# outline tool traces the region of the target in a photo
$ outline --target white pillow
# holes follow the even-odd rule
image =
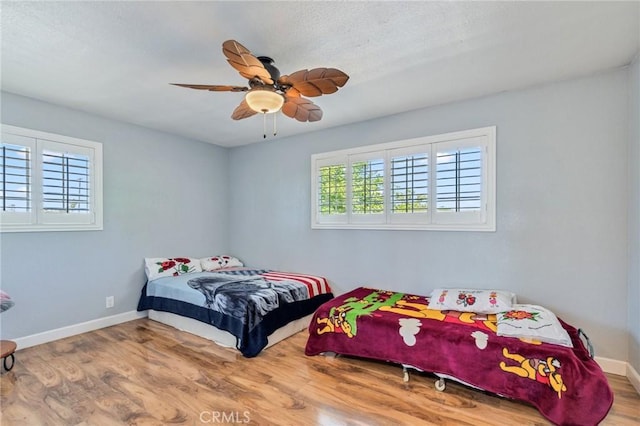
[[[517,304],[512,306],[511,310],[497,314],[497,335],[502,336],[538,340],[542,342],[550,343],[573,348],[570,336],[553,313],[544,307],[536,305]]]
[[[220,255],[216,256],[200,259],[201,266],[204,271],[212,271],[223,268],[232,267],[244,267],[243,263],[238,259],[232,256],[226,255]]]
[[[202,267],[199,259],[191,258],[177,257],[175,258],[145,258],[145,272],[149,281],[162,277],[171,276],[176,276],[188,273],[198,272],[202,272]]]
[[[510,309],[515,298],[515,294],[507,291],[500,290],[439,288],[433,290],[430,296],[429,309],[438,310],[449,310],[489,314],[493,314]]]

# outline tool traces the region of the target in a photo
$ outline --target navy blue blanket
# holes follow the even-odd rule
[[[270,334],[289,323],[312,313],[323,303],[329,300],[333,297],[327,284],[325,293],[317,294],[309,292],[309,286],[295,280],[295,275],[288,275],[287,279],[273,279],[273,271],[244,269],[240,270],[209,272],[186,274],[175,277],[164,277],[149,282],[144,286],[138,306],[138,311],[150,309],[167,312],[191,318],[214,326],[235,336],[237,341],[236,347],[246,357],[255,357],[267,344],[267,339]]]

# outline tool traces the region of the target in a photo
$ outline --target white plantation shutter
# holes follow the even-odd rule
[[[326,192],[319,194],[318,205],[321,211],[329,215],[342,214],[346,214],[346,198],[343,194],[345,190],[345,185],[346,167],[344,164],[338,165],[328,165],[320,168],[319,179],[318,186],[326,188]]]
[[[347,202],[346,195],[347,165],[343,158],[328,158],[316,163],[317,172],[314,176],[313,184],[313,188],[319,188],[311,191],[316,194],[315,205],[312,211],[314,221],[321,223],[347,223]]]
[[[434,154],[436,158],[435,183],[435,209],[432,220],[436,223],[450,223],[479,224],[485,222],[487,202],[486,198],[487,190],[487,145],[484,138],[470,138],[460,140],[438,143],[434,145]]]
[[[2,125],[1,173],[2,171],[2,220],[0,224],[0,230],[4,232],[81,230],[102,230],[102,147],[99,143],[10,126]]]
[[[428,221],[429,201],[429,144],[390,150],[388,154],[390,171],[390,180],[389,185],[390,191],[389,214],[389,221],[393,223],[419,223]]]
[[[495,159],[496,131],[495,126],[470,130],[312,155],[312,228],[390,229],[495,231]]]
[[[349,186],[352,191],[347,191],[350,200],[351,210],[351,222],[364,222],[368,223],[381,222],[384,220],[385,205],[384,196],[385,163],[384,158],[380,152],[375,152],[349,156],[350,174]]]
[[[42,140],[38,145],[38,151],[41,167],[41,222],[48,224],[87,224],[93,222],[94,198],[91,188],[93,179],[91,166],[94,162],[92,149],[81,146],[65,144],[46,140]]]
[[[2,143],[1,151],[1,162],[0,166],[3,177],[2,184],[2,211],[27,212],[31,211],[30,180],[31,173],[30,166],[30,161],[31,151],[29,147]]]
[[[35,151],[35,143],[34,139],[11,134],[3,134],[2,137],[0,154],[1,158],[0,171],[2,175],[1,190],[2,223],[11,224],[30,224],[35,216],[32,207],[32,157]]]

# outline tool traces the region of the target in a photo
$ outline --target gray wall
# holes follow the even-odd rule
[[[598,356],[624,360],[629,357],[627,282],[628,270],[627,153],[629,145],[628,68],[584,78],[425,109],[291,138],[233,149],[230,153],[230,179],[234,189],[230,194],[230,250],[252,265],[323,274],[333,281],[339,292],[363,285],[426,294],[434,287],[455,285],[507,288],[517,293],[522,302],[545,305],[569,322],[584,329],[592,339]],[[310,229],[310,155],[314,153],[491,125],[497,125],[497,232],[314,230]]]
[[[11,233],[0,233],[1,287],[15,300],[16,306],[2,314],[2,338],[17,338],[120,313],[135,310],[144,279],[143,257],[180,256],[202,257],[228,251],[228,245],[228,189],[228,150],[210,144],[193,141],[135,126],[113,121],[7,93],[2,93],[2,123],[96,141],[103,143],[104,173],[104,231]],[[115,296],[115,308],[105,310],[105,296]]]
[[[629,113],[630,121],[629,184],[629,279],[629,304],[628,321],[630,333],[629,350],[629,362],[637,372],[640,372],[640,57],[636,57],[635,61],[630,68],[629,73]]]

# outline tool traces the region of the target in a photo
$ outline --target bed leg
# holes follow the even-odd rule
[[[443,379],[442,377],[437,380],[436,380],[434,384],[437,391],[442,392],[445,390],[446,386],[446,384],[444,378]]]
[[[408,370],[406,366],[403,366],[403,382],[407,383],[408,381],[409,383],[409,374]]]

